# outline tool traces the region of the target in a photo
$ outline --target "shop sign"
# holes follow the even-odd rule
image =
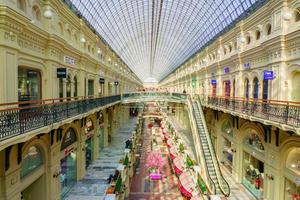
[[[224,73],[227,74],[230,72],[230,68],[229,67],[225,67],[224,69]]]
[[[69,146],[77,141],[77,138],[75,133],[73,129],[71,128],[66,132],[61,144],[61,150],[63,150],[67,148]]]
[[[249,70],[250,68],[250,63],[244,63],[244,65],[243,65],[245,70]]]
[[[75,65],[75,63],[76,63],[74,58],[70,57],[71,56],[64,55],[64,62],[70,65]]]
[[[105,79],[104,78],[100,78],[99,80],[99,84],[104,84],[105,83]]]
[[[265,70],[264,73],[264,80],[273,80],[274,76],[273,78],[273,71]]]
[[[67,69],[65,68],[57,68],[57,78],[66,78],[67,76]]]
[[[212,78],[211,83],[212,85],[216,85],[217,84],[217,80],[213,79]]]

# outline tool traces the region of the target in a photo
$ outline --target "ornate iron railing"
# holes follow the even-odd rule
[[[63,99],[49,99],[37,101],[33,101],[23,102],[4,104],[0,104],[0,141],[18,135],[40,128],[44,127],[77,115],[85,113],[93,109],[117,102],[121,100],[121,95],[114,95],[116,96],[98,97],[97,98],[91,97],[82,97]]]
[[[122,95],[122,101],[136,100],[149,101],[155,101],[162,100],[167,101],[168,99],[171,100],[182,101],[186,101],[187,97],[187,95],[186,94],[178,93],[159,92],[158,92],[137,92],[133,93],[126,93]]]
[[[232,98],[220,97],[215,97],[209,96],[211,97],[201,97],[201,104],[208,106],[212,106],[236,112],[243,114],[252,116],[272,121],[292,126],[296,127],[300,127],[300,102],[281,101],[258,99]]]

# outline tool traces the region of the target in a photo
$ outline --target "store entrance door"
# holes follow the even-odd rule
[[[35,181],[25,189],[21,192],[21,200],[36,200],[47,199],[45,195],[46,195],[45,187],[46,189],[45,180],[45,174],[41,176]]]
[[[223,93],[225,97],[225,98],[229,98],[230,96],[230,82],[231,81],[227,80],[223,82],[223,92],[225,93]]]

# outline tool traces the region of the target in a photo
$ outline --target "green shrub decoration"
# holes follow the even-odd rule
[[[199,174],[198,173],[197,183],[199,187],[202,192],[202,193],[206,193],[207,191],[206,185],[205,184],[203,180]]]

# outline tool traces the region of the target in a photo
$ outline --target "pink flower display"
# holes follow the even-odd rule
[[[152,152],[151,151],[147,157],[146,167],[150,169],[155,169],[161,171],[162,171],[163,168],[166,163],[165,157],[164,159],[159,152],[153,151]]]

